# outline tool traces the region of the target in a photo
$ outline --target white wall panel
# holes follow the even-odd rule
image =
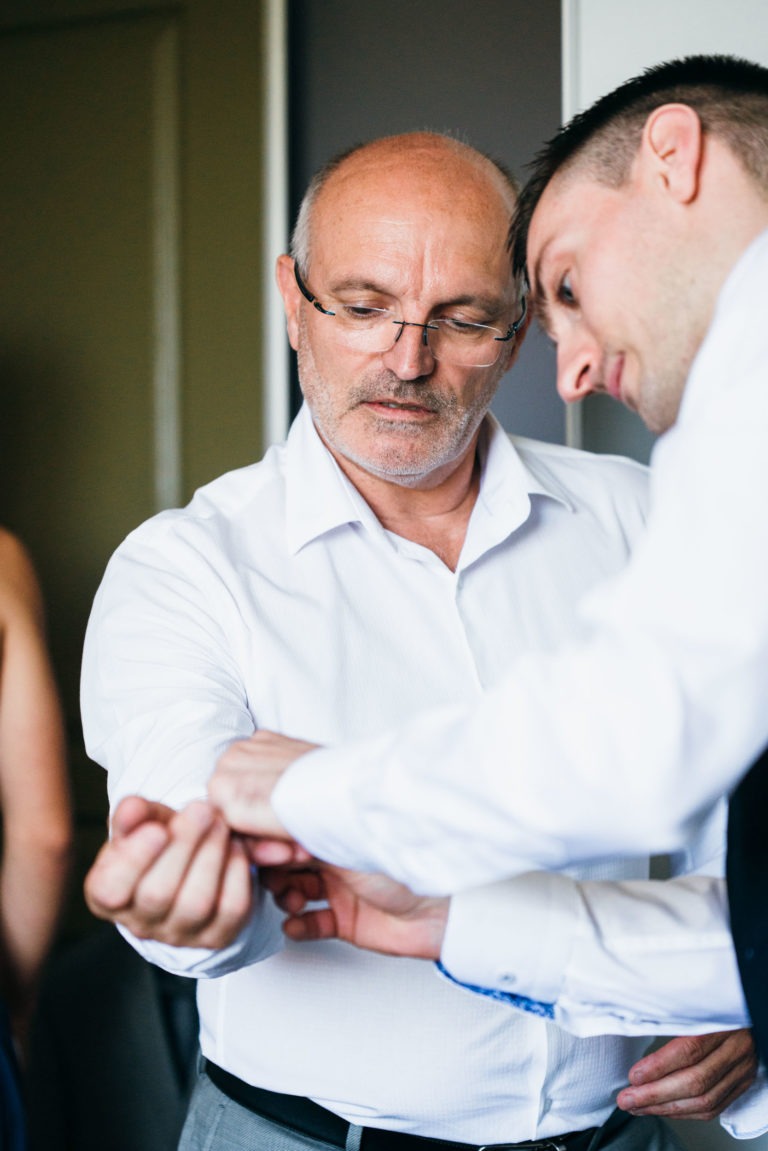
[[[768,2],[761,0],[642,0],[562,0],[563,60],[563,117],[564,121],[625,80],[655,64],[675,57],[700,53],[729,53],[746,57],[768,66]],[[621,452],[646,461],[654,440],[636,417],[601,396],[567,409],[567,441],[596,450]]]
[[[677,56],[717,52],[741,55],[768,65],[768,3],[763,0],[644,0],[563,0],[563,62],[564,66],[563,111],[566,119],[623,81],[652,65]]]

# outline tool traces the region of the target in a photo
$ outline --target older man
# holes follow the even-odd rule
[[[201,797],[218,756],[235,739],[231,755],[247,757],[254,727],[282,727],[323,743],[375,733],[432,705],[457,706],[499,682],[517,654],[545,650],[582,630],[573,605],[599,580],[622,569],[643,520],[644,473],[631,464],[507,438],[486,412],[501,377],[514,358],[523,309],[504,243],[516,197],[506,174],[477,152],[445,137],[416,134],[374,142],[329,165],[311,185],[299,216],[291,258],[281,257],[276,268],[306,403],[287,440],[256,466],[224,477],[200,491],[186,510],[163,514],[132,535],[113,558],[94,607],[85,650],[82,706],[89,751],[108,768],[114,832],[88,879],[90,906],[146,940],[141,950],[156,962],[198,977],[204,1069],[181,1144],[182,1148],[328,1147],[463,1151],[484,1146],[667,1148],[676,1144],[658,1120],[610,1113],[639,1049],[633,1039],[568,1037],[541,1017],[517,1017],[491,998],[478,1002],[416,962],[369,955],[339,943],[303,949],[282,938],[279,915],[268,896],[251,897],[248,850]],[[741,1031],[663,1052],[648,1074],[678,1105],[700,1114],[699,1084],[711,1085],[716,1111],[739,1095],[752,1077],[751,1051]],[[646,861],[617,860],[584,876],[644,881]],[[714,868],[722,846],[701,836],[689,865]]]

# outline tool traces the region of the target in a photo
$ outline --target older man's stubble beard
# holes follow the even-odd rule
[[[496,392],[501,370],[492,371],[465,406],[456,393],[444,393],[428,381],[403,381],[385,368],[371,369],[339,398],[318,372],[306,337],[300,339],[298,353],[299,378],[319,434],[329,448],[371,474],[404,486],[427,486],[430,477],[441,472],[454,461],[459,461],[470,446]],[[409,421],[387,416],[364,406],[375,401],[410,405],[430,413],[424,419]]]

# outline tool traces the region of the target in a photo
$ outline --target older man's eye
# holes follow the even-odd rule
[[[337,314],[344,321],[352,324],[359,323],[378,323],[390,319],[392,315],[392,310],[359,304],[345,304],[337,309]]]

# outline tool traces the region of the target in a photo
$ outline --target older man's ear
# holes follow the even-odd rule
[[[291,346],[295,351],[298,345],[299,315],[299,309],[302,298],[294,273],[294,261],[292,257],[284,254],[277,258],[275,272],[277,284],[283,300],[286,316],[287,332]]]

